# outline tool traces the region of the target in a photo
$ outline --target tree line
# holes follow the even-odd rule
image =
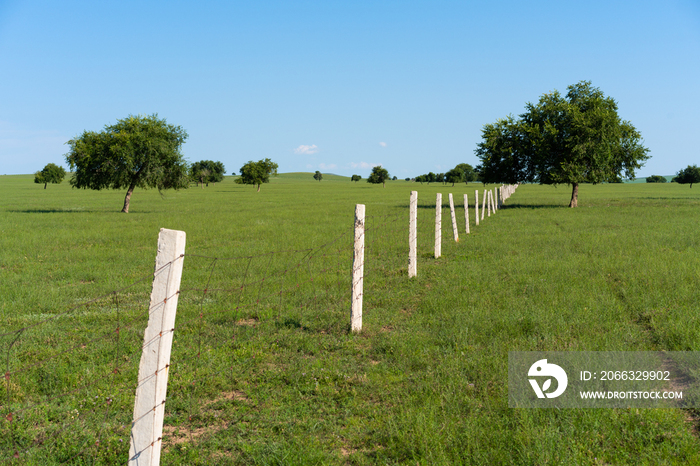
[[[525,112],[517,120],[511,115],[483,127],[482,140],[475,151],[481,162],[476,168],[464,163],[445,173],[418,175],[414,181],[449,183],[476,181],[506,183],[536,182],[542,184],[568,184],[572,186],[571,207],[577,207],[578,183],[620,182],[623,175],[630,180],[648,157],[649,149],[642,145],[641,135],[630,122],[621,120],[617,114],[617,103],[586,80],[569,87],[565,97],[556,91],[542,96],[537,104],[527,103]],[[131,196],[135,188],[179,189],[188,187],[192,181],[203,187],[223,180],[225,170],[224,163],[206,160],[188,164],[180,150],[189,135],[182,127],[170,124],[154,114],[146,116],[130,116],[104,128],[102,132],[88,131],[66,143],[71,147],[65,158],[73,174],[70,183],[73,187],[88,189],[127,189],[122,212],[128,212]],[[236,183],[260,186],[277,174],[278,164],[267,158],[256,162],[250,161],[241,167]],[[64,169],[54,164],[49,164],[35,175],[35,183],[60,183],[66,174]],[[700,182],[700,169],[693,164],[680,172],[672,181],[691,184]],[[366,182],[384,185],[391,175],[383,166],[375,166]],[[313,177],[321,182],[322,174],[317,171]],[[354,174],[350,180],[357,182],[362,177]]]

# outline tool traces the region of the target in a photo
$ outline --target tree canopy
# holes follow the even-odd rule
[[[462,177],[461,181],[468,183],[472,181],[476,181],[477,177],[477,173],[474,168],[470,164],[462,163],[455,166],[455,170],[460,170],[462,173]]]
[[[49,163],[40,171],[35,173],[34,183],[40,184],[43,183],[44,185],[44,189],[46,189],[48,183],[56,184],[60,184],[64,179],[66,174],[65,170],[61,167],[53,163]]]
[[[532,182],[543,184],[567,184],[573,186],[570,207],[577,207],[579,183],[621,182],[621,177],[633,179],[635,170],[641,167],[648,158],[649,149],[643,146],[640,134],[629,121],[622,121],[617,113],[617,102],[587,81],[582,81],[577,84],[569,86],[567,95],[563,96],[557,91],[542,95],[537,104],[527,103],[525,112],[517,120],[511,115],[494,123],[485,125],[482,130],[482,140],[475,151],[480,160],[479,175],[483,182],[503,182],[507,183]]]
[[[196,182],[201,183],[202,187],[206,184],[220,182],[224,180],[225,168],[222,162],[218,161],[202,160],[203,161],[194,162],[190,167],[190,178]]]
[[[66,160],[70,168],[74,173],[70,181],[71,185],[78,188],[100,190],[104,188],[119,189],[127,188],[124,204],[122,212],[128,213],[131,196],[135,188],[179,189],[188,187],[189,181],[187,174],[188,166],[179,150],[188,136],[184,129],[167,123],[165,119],[158,118],[157,113],[149,116],[129,116],[113,125],[106,126],[102,132],[84,131],[82,135],[67,142],[71,149],[66,155]]]
[[[444,174],[444,180],[448,183],[452,183],[453,187],[455,183],[463,181],[464,173],[460,168],[455,167]]]
[[[235,180],[236,183],[241,184],[257,185],[257,190],[259,193],[261,184],[269,182],[270,175],[277,176],[278,164],[272,161],[268,158],[266,158],[257,162],[250,161],[243,166],[240,170],[241,176]]]
[[[323,176],[321,172],[317,170],[313,176],[314,179],[320,182],[322,180]]]
[[[358,182],[362,177],[360,175],[354,174],[353,174],[351,178],[351,181]]]
[[[680,184],[690,184],[690,188],[692,188],[692,184],[696,183],[700,183],[700,168],[696,165],[689,165],[684,169],[680,170],[677,174],[672,180],[672,182],[676,182]]]
[[[380,165],[372,168],[372,172],[371,173],[367,180],[369,183],[376,184],[381,184],[385,187],[385,182],[390,176],[387,170]]]
[[[653,175],[646,178],[646,183],[666,183],[667,181],[666,177],[657,175]]]

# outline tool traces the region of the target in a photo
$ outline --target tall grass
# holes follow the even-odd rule
[[[111,464],[126,462],[131,408],[158,230],[162,227],[187,231],[185,264],[168,393],[163,464],[691,464],[699,460],[694,413],[681,410],[520,410],[507,407],[507,351],[550,350],[698,350],[698,239],[695,219],[700,197],[685,186],[640,184],[581,186],[579,209],[567,209],[569,189],[522,185],[502,209],[476,227],[471,210],[471,234],[467,236],[460,220],[460,243],[452,242],[450,229],[443,227],[443,258],[432,258],[435,192],[453,193],[459,209],[463,192],[472,197],[479,185],[437,186],[394,181],[383,187],[326,175],[320,184],[307,173],[275,178],[259,192],[228,180],[206,188],[173,192],[135,191],[130,215],[119,213],[124,193],[71,190],[66,184],[40,189],[29,176],[0,177],[0,308],[1,360],[10,370],[49,359],[9,378],[0,397],[1,413],[25,411],[0,423],[2,459],[23,464]],[[353,213],[356,202],[368,205],[364,329],[358,336],[348,332]],[[419,277],[407,280],[409,191],[419,191]],[[61,315],[19,334],[8,332]],[[109,294],[144,277],[145,281],[117,294]],[[18,446],[21,458],[11,459]]]

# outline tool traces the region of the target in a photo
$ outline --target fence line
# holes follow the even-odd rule
[[[237,390],[230,379],[233,356],[245,354],[246,342],[255,340],[257,326],[272,325],[280,331],[305,331],[330,334],[358,332],[351,306],[358,298],[365,304],[364,317],[372,321],[372,308],[382,301],[382,286],[389,286],[405,274],[417,276],[418,249],[424,258],[428,252],[428,235],[419,238],[418,232],[429,232],[430,216],[418,215],[418,210],[431,211],[431,204],[418,204],[418,193],[413,191],[410,199],[407,223],[405,207],[383,215],[364,215],[364,261],[349,238],[357,236],[357,220],[321,246],[228,257],[220,257],[188,252],[126,286],[25,325],[26,316],[15,317],[21,324],[17,329],[0,333],[0,350],[5,363],[4,387],[0,385],[0,462],[27,464],[51,454],[57,464],[96,458],[105,463],[121,463],[150,447],[153,442],[177,435],[167,419],[184,417],[185,430],[193,443],[199,439],[198,429],[212,421],[209,405],[227,390]],[[163,405],[164,396],[152,399],[137,417],[131,416],[137,387],[158,373],[169,374],[168,401],[161,413],[165,418],[165,431],[127,456],[131,425]],[[187,263],[178,293],[166,292],[165,301],[179,298],[177,321],[151,337],[144,338],[145,321],[155,317],[163,302],[153,302],[143,311],[149,280],[186,257]],[[136,357],[165,335],[174,339],[172,363],[157,364],[153,373],[137,374]],[[507,186],[496,190],[498,205],[504,203],[516,188]],[[468,198],[464,195],[465,231],[469,232]],[[457,239],[453,200],[450,193],[450,208]],[[355,295],[351,289],[360,282],[365,286]],[[478,191],[475,196],[476,222],[478,226]],[[436,201],[436,217],[443,204]]]

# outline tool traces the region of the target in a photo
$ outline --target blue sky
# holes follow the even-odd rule
[[[483,125],[512,113],[518,116],[527,102],[555,89],[565,93],[567,86],[586,79],[617,100],[621,117],[631,121],[640,131],[652,157],[637,175],[672,174],[690,164],[700,164],[698,107],[700,99],[700,0],[628,1],[410,1],[138,1],[71,1],[0,0],[0,174],[34,173],[50,162],[64,164],[65,142],[87,130],[98,130],[131,114],[157,114],[190,133],[182,152],[189,161],[221,160],[230,174],[248,161],[269,157],[278,163],[280,172],[307,171],[367,176],[373,164],[381,164],[399,178],[447,170],[459,163],[478,164],[474,153]]]

